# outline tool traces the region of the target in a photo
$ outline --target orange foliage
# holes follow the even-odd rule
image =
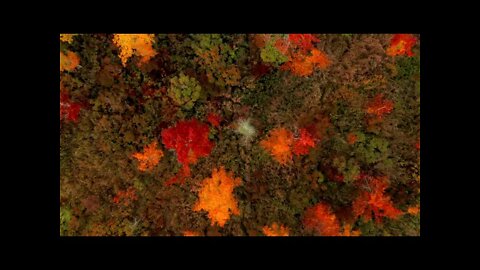
[[[80,60],[79,56],[75,53],[71,51],[68,51],[67,54],[60,52],[60,72],[65,71],[72,71],[79,65],[80,61]]]
[[[322,236],[336,236],[340,235],[340,226],[335,214],[333,214],[330,208],[327,204],[323,203],[319,203],[307,209],[304,216],[303,223],[306,229],[315,231],[318,234]]]
[[[133,153],[135,154],[131,155],[139,161],[139,165],[138,169],[141,171],[149,171],[151,170],[157,165],[164,154],[163,153],[160,149],[157,149],[157,141],[153,141],[150,145],[144,147],[144,149],[143,153]]]
[[[420,212],[420,207],[418,204],[417,206],[409,207],[407,211],[409,214],[414,215],[418,215]]]
[[[118,203],[123,202],[123,205],[126,206],[130,205],[130,203],[137,200],[138,198],[136,194],[135,190],[133,187],[129,187],[127,190],[123,191],[118,191],[116,195],[113,199],[113,202],[116,204],[120,204]]]
[[[280,164],[285,165],[291,160],[293,154],[298,155],[303,155],[308,154],[309,149],[315,146],[315,141],[312,135],[305,129],[300,129],[300,134],[299,138],[294,138],[293,133],[288,130],[284,128],[276,128],[269,133],[269,137],[261,141],[260,145],[272,155]]]
[[[384,99],[383,96],[385,95],[381,94],[377,94],[367,105],[367,107],[366,111],[368,114],[376,116],[381,119],[386,114],[390,113],[393,109],[394,105],[393,101]]]
[[[201,234],[197,232],[186,230],[188,231],[184,231],[183,234],[183,236],[201,236]]]
[[[312,74],[315,67],[317,67],[323,70],[327,68],[331,63],[327,56],[322,52],[315,48],[310,51],[311,55],[307,56],[302,55],[297,53],[290,56],[289,58],[290,60],[281,67],[284,70],[290,70],[293,74],[304,77]]]
[[[265,226],[262,228],[263,232],[266,236],[289,236],[289,232],[288,228],[282,225],[279,226],[277,223],[273,223],[269,228],[269,226]]]
[[[417,39],[413,35],[409,34],[395,34],[392,38],[390,46],[386,51],[386,55],[392,56],[401,55],[414,56],[413,52],[411,50],[414,45],[415,45]]]
[[[393,203],[391,202],[390,197],[384,194],[385,190],[388,186],[386,177],[372,179],[367,185],[367,191],[363,191],[356,199],[353,203],[353,213],[355,217],[361,216],[367,221],[372,220],[372,211],[375,216],[375,221],[380,224],[382,217],[386,217],[394,219],[398,218],[402,213],[401,211],[394,207]]]
[[[351,133],[347,134],[347,140],[348,144],[352,145],[353,144],[357,141],[357,135],[354,134],[354,133]]]
[[[288,130],[284,128],[276,128],[270,132],[269,137],[261,141],[260,144],[263,148],[270,152],[270,153],[280,164],[285,165],[288,161],[292,159],[292,150],[291,148],[294,142],[293,134]]]
[[[141,57],[140,63],[145,63],[158,53],[153,49],[154,38],[156,37],[152,34],[115,34],[113,40],[116,46],[120,47],[120,56],[123,66],[125,66],[129,58],[133,55],[137,55]]]
[[[385,115],[391,113],[394,107],[393,101],[384,99],[382,94],[377,94],[372,100],[368,102],[366,106],[367,118],[366,117],[367,125],[367,131],[371,131],[371,130],[375,129],[376,125],[382,123]]]
[[[331,62],[325,54],[319,50],[315,48],[311,50],[311,54],[313,55],[307,57],[305,61],[323,70],[327,68],[331,63]]]
[[[237,202],[233,194],[233,189],[241,184],[241,178],[234,178],[233,173],[227,173],[222,165],[219,170],[214,169],[211,178],[207,178],[203,180],[199,194],[199,199],[193,208],[194,211],[199,211],[204,210],[208,212],[208,215],[211,220],[212,227],[216,223],[221,227],[223,227],[232,214],[237,215],[240,213]]]
[[[361,234],[362,233],[358,230],[355,230],[353,231],[350,224],[346,224],[345,226],[344,224],[343,233],[342,232],[341,236],[360,236]]]

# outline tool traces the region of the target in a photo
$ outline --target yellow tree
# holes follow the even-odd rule
[[[158,53],[153,49],[154,38],[155,38],[154,34],[115,34],[113,40],[114,44],[120,48],[120,56],[123,66],[125,66],[129,58],[135,54],[141,58],[139,63],[145,63]]]

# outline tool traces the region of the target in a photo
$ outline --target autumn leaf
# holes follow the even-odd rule
[[[294,142],[293,134],[288,130],[284,128],[276,128],[269,133],[268,137],[260,142],[260,145],[272,155],[280,164],[284,165],[292,159],[292,150],[291,148]]]
[[[134,201],[138,200],[135,190],[133,187],[130,187],[126,190],[122,190],[118,191],[112,200],[113,203],[118,204],[123,203],[124,206],[128,206]]]
[[[316,49],[312,49],[311,54],[311,56],[309,56],[306,58],[306,62],[311,64],[323,70],[327,68],[331,63],[331,62],[326,55],[326,54],[315,48]]]
[[[60,92],[60,120],[65,119],[72,122],[77,122],[78,120],[79,113],[82,106],[81,104],[76,102],[72,102],[69,95],[67,91],[64,91]]]
[[[207,117],[208,122],[213,126],[217,127],[219,126],[221,121],[221,117],[213,113],[209,113]]]
[[[80,61],[80,60],[79,56],[75,53],[71,51],[67,51],[66,55],[62,52],[60,52],[60,72],[65,71],[72,71],[79,65]]]
[[[73,41],[73,37],[79,34],[60,34],[60,41],[66,42],[68,43],[72,43]]]
[[[412,206],[407,209],[407,213],[411,214],[412,215],[418,215],[420,212],[420,206],[418,205],[416,206]]]
[[[349,224],[345,224],[343,228],[343,234],[342,232],[341,236],[348,236],[346,237],[355,236],[360,236],[361,234],[360,230],[352,230],[351,225]]]
[[[348,133],[347,136],[347,140],[348,144],[352,145],[353,143],[354,145],[357,140],[358,139],[356,134],[352,133]]]
[[[300,129],[300,136],[297,140],[296,138],[295,141],[293,148],[293,153],[297,155],[305,155],[309,153],[309,149],[314,147],[315,143],[314,139],[310,133],[305,129]]]
[[[182,165],[182,170],[175,176],[166,182],[165,185],[171,185],[175,183],[183,183],[186,177],[190,176],[190,171],[189,164],[195,164],[199,158],[208,156],[214,147],[214,143],[209,140],[209,133],[210,129],[208,125],[200,122],[195,119],[178,122],[175,126],[162,130],[161,135],[163,144],[168,148],[176,151],[178,160]]]
[[[390,46],[385,53],[390,56],[405,55],[410,56],[408,57],[414,56],[414,53],[411,51],[417,40],[416,37],[410,34],[396,34],[392,37],[391,41]]]
[[[157,149],[157,141],[153,141],[151,144],[144,147],[143,153],[134,153],[132,156],[138,160],[139,164],[138,169],[141,171],[151,171],[158,164],[160,160],[163,156],[163,152],[159,149]]]
[[[375,116],[379,119],[383,119],[384,115],[389,113],[393,110],[394,106],[394,105],[393,101],[385,99],[383,94],[377,94],[367,105],[366,110],[367,114],[372,115],[370,116]]]
[[[187,230],[183,232],[183,236],[201,236],[201,234],[197,232],[193,231],[192,231]]]
[[[330,206],[323,202],[315,205],[307,209],[304,215],[303,222],[304,226],[307,230],[311,230],[318,234],[322,236],[338,236],[340,233],[340,226],[336,216],[332,212]]]
[[[375,221],[380,224],[384,216],[389,218],[396,219],[403,213],[395,207],[391,201],[389,196],[385,195],[385,190],[388,186],[386,177],[377,177],[365,183],[366,190],[362,192],[355,200],[352,205],[353,213],[356,218],[361,216],[367,221],[372,220],[372,213],[375,217]]]
[[[227,173],[222,165],[219,169],[214,169],[212,173],[212,177],[204,179],[201,184],[201,188],[198,195],[199,199],[193,208],[194,211],[200,211],[204,210],[208,212],[208,217],[210,218],[212,226],[217,224],[222,228],[229,219],[231,215],[239,215],[240,212],[238,208],[238,204],[233,193],[234,188],[241,184],[241,178],[234,178],[233,173]]]
[[[274,223],[270,226],[264,226],[262,229],[263,233],[267,236],[289,236],[289,229],[286,227],[282,225],[278,225],[277,223]]]
[[[113,40],[114,44],[120,48],[120,54],[119,56],[122,62],[123,66],[125,66],[129,58],[135,54],[141,57],[140,63],[145,63],[157,54],[153,47],[155,36],[154,34],[115,34]]]

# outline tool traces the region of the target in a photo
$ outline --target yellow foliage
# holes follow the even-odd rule
[[[229,219],[231,214],[238,215],[240,212],[238,208],[238,204],[233,194],[233,189],[241,184],[241,178],[234,178],[233,173],[227,173],[222,165],[219,170],[214,169],[212,173],[212,177],[204,179],[201,184],[201,188],[199,192],[199,200],[195,205],[193,209],[195,211],[199,211],[204,210],[208,212],[208,215],[211,220],[212,227],[216,223],[221,227],[223,227],[228,219]]]
[[[73,41],[73,37],[77,35],[78,34],[60,34],[60,41],[67,42],[67,43],[71,43]]]
[[[292,146],[294,142],[293,134],[288,130],[284,128],[278,128],[271,131],[268,138],[261,141],[260,144],[263,148],[270,152],[270,153],[280,164],[285,165],[288,161],[292,159]]]
[[[141,57],[140,63],[145,63],[158,53],[153,49],[154,34],[115,34],[113,40],[114,44],[120,48],[120,57],[122,61],[123,66],[126,66],[127,60],[134,54]]]
[[[69,51],[68,50],[67,54],[60,52],[60,72],[65,71],[71,71],[75,69],[79,64],[80,63],[80,59],[78,55],[73,52]]]
[[[164,154],[163,153],[160,149],[157,149],[157,141],[155,141],[150,144],[151,145],[145,146],[144,151],[143,153],[137,153],[133,154],[133,157],[139,160],[139,165],[138,169],[141,171],[145,171],[152,170],[159,162],[161,158]]]
[[[267,236],[289,236],[289,229],[286,227],[282,225],[279,226],[277,223],[273,223],[270,227],[266,226],[263,227],[263,233]]]

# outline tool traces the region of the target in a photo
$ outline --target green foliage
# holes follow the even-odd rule
[[[352,185],[344,185],[346,184],[330,181],[321,184],[326,187],[326,191],[320,195],[322,199],[328,201],[332,205],[341,207],[342,206],[346,206],[350,205],[355,198],[355,189],[357,188]]]
[[[356,148],[356,152],[360,158],[362,160],[368,164],[374,164],[384,160],[388,157],[389,153],[389,142],[383,138],[377,137],[370,137],[364,142],[359,143],[355,144]]]
[[[399,57],[397,60],[397,74],[395,77],[396,80],[408,80],[412,79],[413,76],[419,76],[420,74],[420,59],[419,55],[414,57]]]
[[[343,172],[344,177],[344,181],[349,184],[353,183],[356,179],[356,178],[360,173],[360,168],[355,159],[352,158],[348,160],[345,170]]]
[[[168,96],[174,100],[177,105],[181,106],[185,109],[189,110],[192,109],[195,103],[199,98],[201,94],[201,87],[198,81],[194,78],[187,76],[182,73],[178,76],[173,77],[170,81],[171,84],[168,90]]]
[[[288,61],[288,57],[280,52],[274,45],[275,39],[271,38],[268,42],[267,41],[265,47],[261,49],[260,55],[262,60],[266,63],[269,63],[278,66]]]
[[[68,225],[72,217],[72,214],[70,209],[60,207],[60,235],[66,235],[66,234],[68,230]]]
[[[222,39],[220,34],[193,34],[191,36],[195,42],[192,43],[192,48],[198,53],[203,52],[203,50],[209,50],[214,47],[223,44]]]
[[[239,56],[239,51],[244,54],[244,50],[238,50],[240,49],[224,42],[219,34],[201,34],[199,35],[194,35],[191,46],[197,56],[195,62],[199,64],[201,70],[205,71],[209,82],[221,87],[225,87],[238,86],[241,78],[239,69],[236,64]]]

